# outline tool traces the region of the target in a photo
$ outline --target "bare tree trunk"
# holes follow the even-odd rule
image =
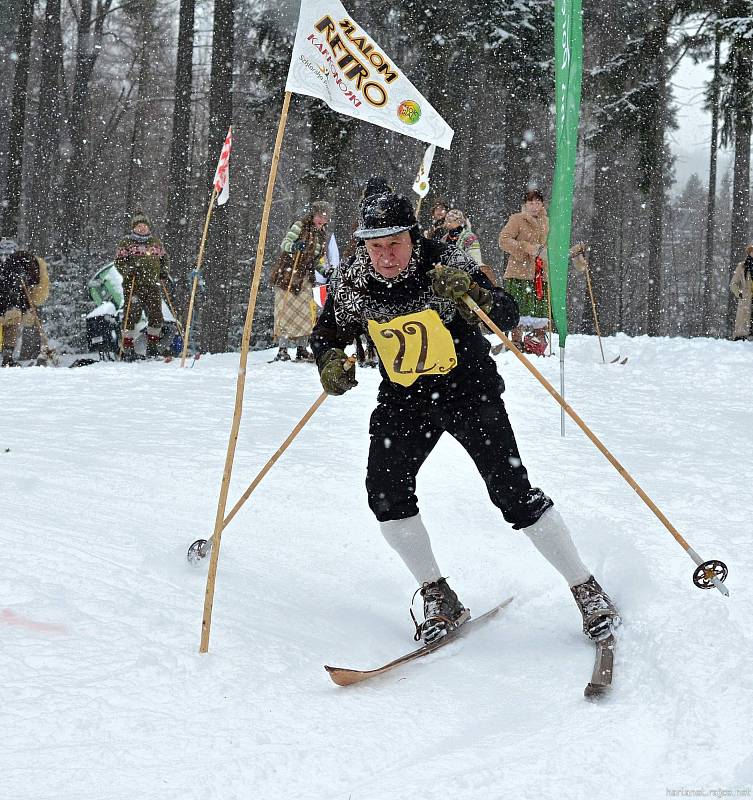
[[[529,187],[530,171],[530,156],[526,140],[526,133],[531,127],[527,118],[528,103],[521,103],[521,97],[525,90],[523,77],[512,78],[513,84],[505,104],[504,127],[504,168],[501,219],[506,220],[514,213],[520,211],[523,195]],[[544,191],[547,187],[536,187]]]
[[[209,128],[206,173],[208,190],[211,184],[226,133],[232,122],[233,105],[232,101],[234,48],[234,22],[235,0],[215,0],[209,109]],[[207,299],[201,315],[201,349],[208,352],[222,352],[227,349],[229,333],[227,322],[230,303],[230,284],[231,278],[228,204],[215,208],[209,232],[205,265],[207,288]]]
[[[45,23],[42,46],[42,55],[39,100],[36,128],[34,174],[32,189],[32,209],[29,215],[31,221],[29,238],[33,248],[43,254],[47,251],[49,233],[55,226],[52,201],[53,179],[59,153],[60,130],[62,49],[61,27],[60,22],[61,0],[46,0]]]
[[[31,37],[34,13],[34,0],[19,0],[19,22],[15,43],[16,64],[10,121],[8,129],[8,148],[7,175],[5,189],[5,206],[3,211],[1,232],[3,237],[17,238],[18,230],[22,183],[26,98],[30,59]]]
[[[734,107],[735,151],[733,176],[732,211],[729,263],[734,266],[740,259],[749,236],[751,117],[751,99],[753,79],[753,40],[740,37],[736,44],[736,59],[734,67]],[[727,330],[731,332],[737,305],[732,295],[728,292],[727,323]]]
[[[653,67],[656,80],[656,90],[652,98],[654,107],[646,113],[653,122],[647,132],[649,138],[647,171],[649,184],[648,189],[649,205],[647,313],[647,333],[651,336],[659,336],[662,332],[662,323],[665,313],[662,307],[663,277],[663,234],[665,191],[665,134],[667,98],[665,52],[666,46],[667,28],[661,24],[650,34],[653,39],[653,56],[650,61]]]
[[[166,241],[170,251],[175,274],[179,276],[177,298],[179,305],[185,304],[187,282],[182,279],[188,269],[189,237],[192,232],[187,228],[189,209],[188,177],[190,170],[190,153],[189,149],[193,63],[195,0],[181,0],[179,23],[172,136],[169,161],[169,189],[167,210]]]
[[[621,322],[621,314],[618,302],[620,260],[617,255],[615,245],[615,232],[621,224],[620,204],[621,200],[617,185],[620,178],[612,149],[605,145],[597,151],[594,167],[594,188],[592,225],[590,234],[592,287],[598,311],[600,327],[606,335],[616,332]],[[591,311],[584,313],[583,324],[584,333],[594,335],[596,330]],[[590,309],[590,297],[587,303]]]
[[[143,204],[144,149],[149,117],[147,101],[149,94],[149,82],[151,74],[152,52],[155,37],[154,18],[156,0],[141,0],[140,5],[141,19],[139,61],[137,82],[138,86],[138,95],[135,106],[133,131],[131,141],[125,208],[126,215],[133,213],[135,206]]]
[[[701,280],[700,302],[702,310],[701,335],[708,336],[710,332],[710,323],[709,314],[711,303],[711,298],[709,290],[710,282],[714,269],[714,253],[715,233],[718,136],[719,103],[720,87],[720,54],[721,36],[717,28],[715,39],[714,64],[710,101],[712,114],[708,198],[706,218],[706,246],[704,264]]]
[[[66,164],[63,196],[65,200],[62,210],[64,239],[63,246],[65,252],[69,252],[74,247],[80,246],[89,239],[88,224],[92,175],[90,114],[91,108],[90,83],[95,64],[100,51],[105,19],[114,0],[99,0],[93,20],[93,0],[82,0],[78,18],[75,71],[71,97],[72,112],[69,116],[70,155]]]
[[[304,174],[303,179],[309,186],[310,200],[331,198],[331,193],[340,181],[344,154],[354,127],[352,118],[344,117],[331,111],[322,101],[312,99],[308,117],[310,122],[311,146],[311,158],[310,167]]]

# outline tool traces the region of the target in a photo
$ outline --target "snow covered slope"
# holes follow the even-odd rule
[[[507,383],[506,401],[531,478],[556,500],[589,564],[624,612],[613,693],[601,703],[589,703],[581,696],[592,666],[592,648],[580,633],[578,614],[566,586],[523,536],[509,529],[490,502],[472,464],[455,442],[445,436],[420,474],[418,494],[439,562],[463,600],[477,614],[511,593],[515,603],[482,630],[399,672],[347,690],[333,686],[321,665],[374,667],[412,648],[411,577],[383,541],[366,505],[364,480],[368,420],[379,376],[360,369],[360,386],[344,397],[328,399],[223,535],[209,654],[198,654],[207,562],[191,569],[184,556],[191,541],[211,534],[233,407],[237,355],[204,357],[190,370],[160,363],[0,371],[0,671],[2,675],[0,795],[9,800],[278,800],[360,800],[548,798],[664,798],[679,790],[753,792],[753,657],[752,346],[744,342],[616,337],[605,341],[607,356],[629,355],[627,365],[601,365],[596,339],[572,336],[567,343],[567,398],[704,559],[720,558],[730,566],[730,598],[692,586],[692,561],[573,423],[560,438],[560,410],[510,354],[497,359]],[[266,364],[271,353],[253,353],[230,498],[231,506],[321,391],[313,365]],[[558,387],[558,358],[534,360]]]

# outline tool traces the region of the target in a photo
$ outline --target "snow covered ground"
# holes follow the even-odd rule
[[[730,566],[729,598],[692,586],[693,562],[572,422],[561,439],[559,408],[509,353],[498,357],[508,408],[531,479],[555,498],[589,564],[624,613],[612,696],[595,705],[582,697],[592,667],[592,648],[580,633],[579,616],[565,584],[522,535],[509,529],[488,499],[472,464],[455,442],[445,436],[419,475],[419,498],[440,564],[465,603],[477,614],[512,593],[515,603],[481,630],[398,672],[346,690],[332,685],[322,664],[372,668],[412,648],[411,577],[382,539],[368,509],[363,486],[368,420],[379,376],[360,369],[360,386],[343,398],[329,398],[223,534],[209,654],[198,654],[207,562],[192,569],[184,556],[191,541],[211,534],[233,405],[238,355],[204,357],[190,370],[160,363],[100,364],[81,369],[21,369],[0,371],[0,673],[2,677],[0,795],[9,800],[277,800],[360,800],[550,798],[663,798],[691,791],[737,797],[753,795],[753,581],[751,343],[615,337],[605,341],[606,356],[629,355],[627,365],[602,365],[596,339],[574,336],[567,341],[567,398],[704,559],[720,558]],[[268,364],[271,352],[252,353],[229,507],[321,392],[313,365]],[[558,387],[558,358],[534,360]]]

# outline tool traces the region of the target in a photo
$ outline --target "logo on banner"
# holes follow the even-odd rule
[[[421,116],[421,109],[419,104],[412,100],[405,100],[398,105],[397,115],[400,120],[406,124],[411,125],[416,124],[419,120]]]

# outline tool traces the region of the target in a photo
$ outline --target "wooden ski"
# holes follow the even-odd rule
[[[462,625],[455,631],[447,635],[434,644],[423,646],[404,655],[380,667],[369,670],[360,670],[324,665],[334,683],[340,686],[346,686],[359,683],[390,671],[395,668],[430,654],[465,635],[493,617],[512,602],[512,596],[482,615],[469,621]]]
[[[611,635],[606,638],[596,642],[596,653],[592,678],[584,690],[584,696],[588,698],[598,697],[605,694],[611,689],[613,673],[615,646],[615,637]]]

